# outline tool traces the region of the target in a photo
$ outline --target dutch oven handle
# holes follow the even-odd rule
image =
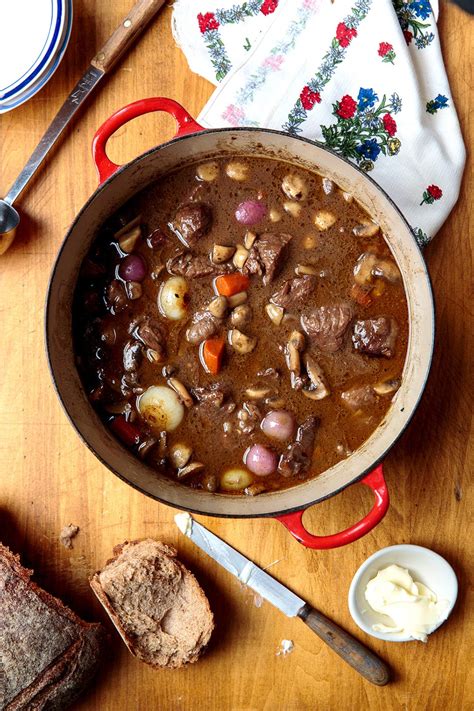
[[[112,114],[100,127],[93,138],[92,149],[93,158],[99,175],[99,184],[101,184],[115,173],[120,167],[108,158],[106,152],[106,145],[110,137],[121,127],[129,121],[142,115],[156,111],[163,111],[170,114],[176,119],[177,131],[174,138],[204,130],[182,106],[174,100],[162,97],[152,97],[154,98],[143,99],[129,104]]]
[[[355,541],[365,535],[379,523],[385,515],[389,506],[389,492],[383,474],[383,468],[381,463],[360,481],[374,491],[375,502],[371,511],[359,522],[341,532],[326,536],[319,536],[309,533],[303,525],[302,519],[305,509],[276,517],[300,543],[307,547],[315,549],[329,549],[339,547]]]

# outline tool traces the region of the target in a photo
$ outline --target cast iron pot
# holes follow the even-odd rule
[[[426,265],[408,224],[392,201],[375,182],[353,165],[315,142],[278,131],[250,128],[203,130],[180,104],[165,98],[152,98],[135,102],[116,112],[98,130],[93,141],[93,155],[100,178],[99,186],[78,215],[67,234],[54,266],[48,295],[46,313],[46,341],[51,372],[60,399],[74,427],[87,445],[103,463],[125,482],[163,503],[200,514],[225,517],[277,517],[301,543],[312,548],[332,548],[354,541],[370,531],[385,516],[389,503],[389,494],[383,476],[381,461],[406,427],[416,408],[425,385],[431,362],[434,333],[434,312],[432,294]],[[408,302],[410,327],[408,348],[402,383],[384,420],[373,434],[356,452],[315,478],[288,489],[252,497],[215,494],[194,490],[160,476],[120,444],[101,421],[88,400],[75,365],[72,335],[72,300],[81,263],[103,222],[135,194],[165,173],[188,161],[225,153],[230,156],[247,155],[275,157],[328,176],[357,199],[379,223],[389,243],[402,274]],[[339,533],[323,537],[310,534],[303,526],[302,517],[306,508],[336,494],[358,480],[374,491],[375,503],[369,514],[356,524]],[[109,160],[105,151],[107,141],[114,132],[130,120],[152,111],[166,111],[176,119],[178,131],[174,139],[150,150],[121,168]]]

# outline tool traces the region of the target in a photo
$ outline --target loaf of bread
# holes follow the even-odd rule
[[[107,562],[103,570],[95,574],[91,580],[91,587],[106,610],[131,653],[144,662],[154,667],[177,668],[197,660],[207,645],[214,627],[212,614],[207,598],[192,573],[176,559],[176,549],[150,538],[142,541],[126,542],[114,548],[114,558]]]
[[[38,711],[42,709],[55,710],[67,708],[85,688],[97,670],[105,637],[105,631],[101,624],[90,624],[83,621],[59,600],[46,592],[30,580],[33,571],[24,568],[20,563],[20,558],[0,543],[0,709],[11,711]]]

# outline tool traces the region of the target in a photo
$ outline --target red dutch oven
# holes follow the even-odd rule
[[[204,130],[181,105],[167,98],[151,98],[132,103],[113,114],[98,130],[93,141],[93,155],[99,175],[99,187],[87,202],[69,229],[54,266],[49,289],[46,312],[46,341],[51,372],[60,399],[73,425],[86,444],[105,465],[127,483],[160,502],[199,514],[223,517],[275,517],[304,545],[316,549],[328,549],[349,543],[363,536],[381,521],[389,506],[389,494],[384,480],[381,461],[406,427],[416,408],[425,385],[431,362],[434,334],[434,307],[428,272],[422,255],[409,226],[396,206],[378,185],[355,166],[316,142],[277,131],[253,128],[219,129]],[[227,154],[231,157],[249,155],[276,158],[330,177],[345,190],[353,195],[381,226],[402,274],[409,310],[409,342],[402,383],[383,421],[371,436],[358,450],[317,477],[285,490],[266,493],[253,497],[213,494],[191,489],[159,475],[120,444],[102,422],[88,400],[76,368],[72,334],[72,301],[81,263],[103,222],[135,194],[164,174],[187,162]],[[372,510],[360,521],[343,531],[329,536],[316,536],[306,530],[302,521],[304,511],[309,507],[337,493],[354,482],[361,482],[373,491],[375,500]],[[164,111],[176,118],[177,132],[173,139],[152,149],[122,167],[107,158],[106,145],[112,134],[130,120],[152,111]]]

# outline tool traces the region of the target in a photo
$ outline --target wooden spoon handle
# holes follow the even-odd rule
[[[92,65],[106,74],[112,67],[133,43],[156,13],[164,4],[165,0],[138,0],[128,14],[123,20],[104,45],[91,61]]]
[[[387,684],[390,678],[390,671],[388,666],[377,656],[346,631],[309,605],[305,605],[298,615],[325,643],[360,674],[370,682],[380,686]]]

